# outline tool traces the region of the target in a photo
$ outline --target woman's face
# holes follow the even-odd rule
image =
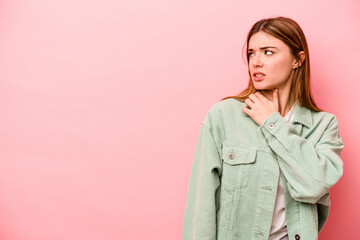
[[[295,64],[296,60],[290,52],[290,48],[280,40],[264,32],[260,31],[255,34],[250,38],[248,51],[249,57],[249,65],[248,65],[252,81],[256,89],[261,90],[268,90],[276,88],[282,89],[286,88],[290,89],[293,69],[297,67]]]

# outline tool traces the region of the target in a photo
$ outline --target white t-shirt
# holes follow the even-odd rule
[[[273,214],[272,223],[270,231],[269,240],[289,240],[288,235],[285,216],[285,201],[284,196],[283,183],[280,175],[279,174],[279,178],[278,187],[275,205]],[[287,114],[284,118],[285,119],[289,122],[291,122],[293,118],[294,114],[294,108],[295,104],[294,104],[290,111]]]

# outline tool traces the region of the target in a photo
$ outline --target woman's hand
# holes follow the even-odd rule
[[[264,121],[273,113],[275,112],[279,112],[278,93],[278,89],[273,90],[273,98],[274,99],[270,100],[260,92],[256,92],[255,94],[250,94],[248,99],[245,100],[245,104],[249,107],[245,107],[242,109],[244,113],[248,115],[260,126],[261,126]]]

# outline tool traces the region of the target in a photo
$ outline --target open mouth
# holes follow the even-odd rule
[[[256,71],[253,75],[253,80],[258,81],[263,80],[265,76],[265,74],[257,72]]]
[[[266,76],[263,74],[254,74],[254,76],[259,77]]]

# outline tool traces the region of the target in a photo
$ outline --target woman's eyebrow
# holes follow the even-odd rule
[[[261,50],[269,48],[273,48],[278,49],[277,47],[271,46],[266,46],[264,47],[259,48],[261,49]],[[248,51],[253,51],[253,49],[248,49]]]

